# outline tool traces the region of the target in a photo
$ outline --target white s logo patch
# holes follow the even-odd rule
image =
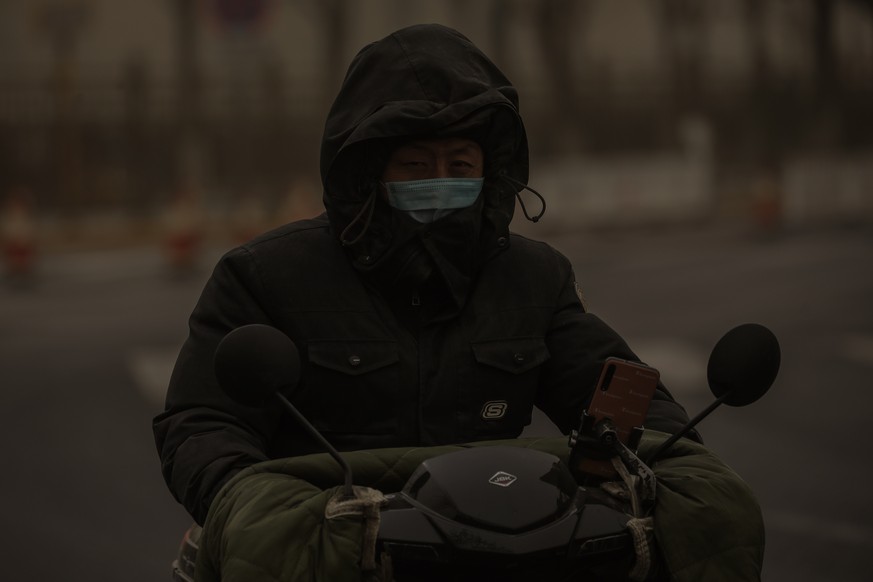
[[[484,420],[496,420],[504,417],[508,408],[508,403],[505,401],[489,401],[484,404],[481,415]]]

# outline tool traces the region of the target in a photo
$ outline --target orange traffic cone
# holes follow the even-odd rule
[[[752,209],[753,220],[758,229],[762,234],[771,235],[777,233],[782,224],[782,199],[780,186],[775,176],[767,175],[759,179],[753,190]]]
[[[26,194],[22,191],[15,191],[8,196],[2,211],[2,222],[0,222],[0,237],[6,273],[12,279],[23,279],[32,275],[36,258],[36,229],[31,207]]]
[[[182,190],[174,199],[167,211],[164,223],[165,228],[164,249],[170,268],[179,273],[190,271],[195,267],[202,238],[201,212],[195,196],[190,190]]]

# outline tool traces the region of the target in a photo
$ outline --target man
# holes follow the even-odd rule
[[[219,391],[211,362],[218,342],[230,331],[245,324],[266,323],[281,329],[299,346],[303,373],[293,400],[302,413],[340,450],[443,444],[516,437],[530,421],[532,406],[538,406],[565,432],[576,427],[606,357],[637,359],[622,339],[582,305],[569,261],[549,246],[508,232],[516,196],[528,181],[528,147],[515,89],[494,64],[461,34],[439,25],[406,28],[364,48],[352,63],[326,122],[320,158],[326,214],[280,228],[228,253],[217,266],[191,317],[189,338],[182,349],[170,383],[165,411],[155,419],[154,428],[164,476],[175,497],[202,524],[218,489],[240,470],[259,461],[320,451],[280,410],[240,407]],[[674,432],[688,417],[662,386],[655,395],[646,426]]]

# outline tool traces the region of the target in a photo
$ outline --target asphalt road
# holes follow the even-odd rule
[[[572,259],[591,310],[613,325],[648,363],[653,364],[691,413],[704,407],[711,400],[704,383],[707,353],[725,331],[748,320],[768,325],[782,341],[783,369],[772,391],[750,408],[719,410],[700,426],[708,445],[750,483],[759,496],[768,525],[765,581],[869,580],[868,557],[873,550],[873,501],[868,489],[873,472],[866,443],[869,412],[873,404],[873,230],[789,233],[769,238],[733,228],[710,233],[657,231],[546,237]],[[158,411],[173,358],[186,333],[186,321],[216,254],[204,255],[201,269],[185,278],[169,276],[157,250],[147,249],[47,256],[32,287],[0,287],[0,429],[4,466],[0,483],[3,580],[169,581],[169,565],[189,520],[162,483],[150,428],[151,417]],[[549,432],[540,418],[529,432]]]

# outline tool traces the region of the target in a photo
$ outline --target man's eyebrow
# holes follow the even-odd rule
[[[409,150],[417,150],[418,152],[429,153],[433,151],[433,149],[430,143],[425,141],[410,141],[399,147],[396,151]],[[451,155],[468,154],[474,154],[477,150],[475,142],[466,142],[459,145],[451,147],[446,152]]]
[[[476,153],[476,148],[474,144],[470,143],[465,143],[465,144],[454,147],[449,150],[453,154],[472,153]]]

